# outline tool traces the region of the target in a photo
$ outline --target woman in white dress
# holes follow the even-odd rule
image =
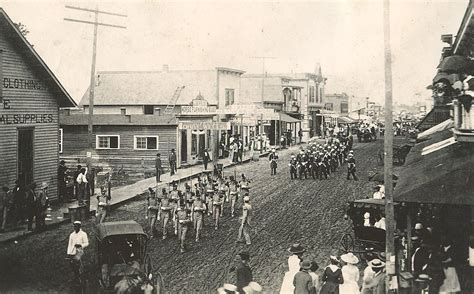
[[[356,265],[360,260],[353,253],[349,252],[349,253],[343,255],[339,258],[346,264],[341,268],[342,272],[344,283],[339,285],[339,294],[360,294],[358,283],[359,277],[359,270]]]
[[[305,252],[305,248],[298,243],[292,245],[288,248],[288,252],[292,254],[288,259],[288,265],[289,271],[285,273],[283,281],[280,292],[280,294],[294,293],[294,286],[293,282],[295,274],[300,270],[300,266],[301,258],[302,254]]]
[[[439,293],[442,294],[450,294],[457,293],[461,291],[460,283],[458,277],[454,264],[453,258],[454,254],[452,245],[451,241],[445,240],[442,248],[443,250],[442,258],[442,262],[444,269],[445,278],[442,285],[440,286]]]

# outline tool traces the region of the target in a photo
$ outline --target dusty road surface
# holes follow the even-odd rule
[[[344,210],[346,201],[365,197],[371,193],[373,184],[367,181],[369,172],[382,169],[377,164],[376,155],[383,142],[379,139],[377,142],[355,144],[355,156],[360,181],[346,180],[345,167],[334,173],[326,180],[290,180],[288,162],[291,150],[280,151],[280,161],[277,175],[271,177],[268,160],[262,159],[258,162],[245,164],[236,168],[236,174],[245,173],[252,181],[251,193],[253,209],[252,245],[248,246],[235,243],[239,224],[237,217],[230,218],[228,208],[218,232],[211,226],[210,219],[206,219],[202,240],[198,243],[194,243],[194,233],[190,233],[188,245],[189,251],[183,254],[179,253],[178,241],[174,236],[163,241],[159,238],[152,239],[148,247],[154,264],[164,276],[166,290],[171,293],[180,292],[191,292],[212,293],[225,282],[235,282],[234,273],[229,270],[237,253],[243,249],[248,250],[251,256],[250,265],[253,271],[254,279],[264,287],[266,293],[278,292],[287,267],[286,262],[288,255],[286,250],[293,242],[298,242],[307,248],[306,257],[317,261],[322,269],[327,263],[329,255],[340,253],[340,240],[343,234],[351,231],[349,221],[344,219]],[[0,292],[5,291],[45,292],[49,291],[68,292],[68,281],[72,278],[68,265],[64,260],[68,235],[72,229],[71,224],[65,224],[53,230],[37,234],[15,243],[0,245]],[[146,226],[146,221],[144,217],[145,203],[144,197],[127,204],[113,211],[109,221],[117,220],[134,219]],[[86,262],[91,292],[95,292],[97,285],[95,277],[97,271],[93,255],[95,244],[92,224],[87,224],[84,230],[89,233],[91,245],[86,251]],[[228,169],[226,175],[234,174],[234,169]]]

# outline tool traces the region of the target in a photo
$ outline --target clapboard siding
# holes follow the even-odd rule
[[[104,167],[123,168],[127,171],[132,171],[138,168],[150,169],[154,168],[154,158],[158,152],[162,154],[162,160],[164,167],[168,166],[167,156],[170,149],[176,149],[176,126],[94,126],[94,143],[93,158],[98,165]],[[70,163],[81,163],[85,161],[86,153],[88,151],[87,126],[62,126],[63,130],[63,152],[59,157]],[[96,144],[95,139],[96,135],[120,135],[120,149],[95,149]],[[134,150],[134,136],[158,136],[158,150]]]
[[[14,114],[29,115],[50,115],[52,119],[39,122],[30,122],[18,124],[6,124],[0,121],[0,148],[1,154],[0,183],[13,187],[18,171],[17,148],[18,142],[18,128],[28,127],[34,128],[33,179],[39,186],[43,182],[49,183],[49,197],[53,199],[57,197],[58,136],[58,104],[56,95],[50,88],[51,78],[42,73],[32,61],[32,57],[21,51],[17,45],[10,37],[11,32],[4,27],[0,27],[0,48],[2,52],[2,72],[4,80],[0,81],[3,92],[3,98],[10,100],[10,109],[0,108],[0,116],[7,115],[11,118]],[[38,81],[39,89],[15,88],[14,79],[21,79]]]

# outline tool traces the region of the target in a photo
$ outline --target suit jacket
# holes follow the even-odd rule
[[[369,281],[365,284],[363,286],[361,294],[385,294],[385,280],[386,276],[385,272],[380,272],[376,274],[375,275],[371,281]]]
[[[157,169],[161,169],[162,167],[162,163],[160,158],[156,158],[155,161],[155,168]]]
[[[313,282],[311,277],[309,273],[305,271],[298,271],[294,277],[293,284],[295,288],[294,289],[294,294],[309,294],[311,290],[313,287]]]

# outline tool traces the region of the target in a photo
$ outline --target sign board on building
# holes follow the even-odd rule
[[[229,122],[180,122],[178,126],[179,129],[200,130],[230,130],[231,128],[231,123]]]
[[[214,106],[209,106],[207,100],[206,100],[200,95],[199,95],[190,103],[189,107],[188,105],[181,106],[181,114],[184,115],[214,115],[216,112],[216,107]]]

